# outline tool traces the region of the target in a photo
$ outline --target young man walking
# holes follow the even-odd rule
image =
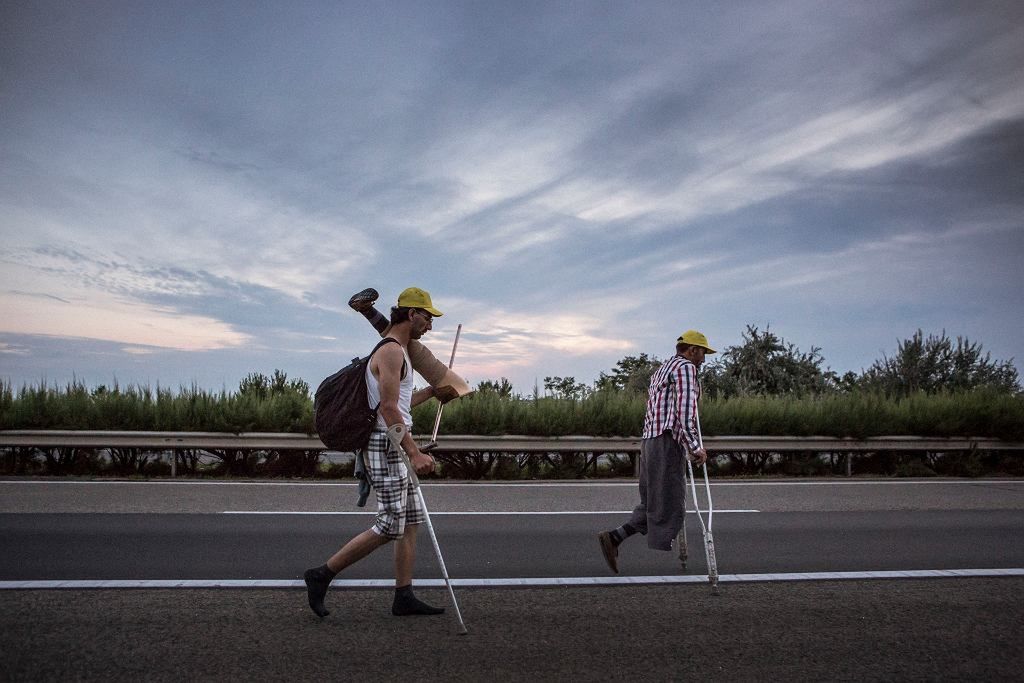
[[[418,527],[425,519],[421,501],[414,487],[400,450],[404,450],[416,472],[423,475],[434,470],[433,456],[421,452],[411,435],[411,408],[436,395],[432,387],[413,392],[413,370],[408,351],[410,344],[432,329],[432,319],[443,314],[433,306],[429,293],[417,288],[408,288],[402,292],[391,312],[391,324],[387,337],[397,342],[383,345],[373,354],[366,372],[368,401],[370,406],[379,406],[378,421],[363,452],[368,477],[376,492],[378,511],[374,525],[348,542],[321,566],[306,571],[304,575],[310,608],[321,618],[330,613],[323,604],[330,583],[339,572],[391,541],[395,542],[394,558],[396,589],[392,610],[395,616],[441,614],[445,609],[430,606],[418,600],[411,589]]]
[[[648,548],[669,551],[683,523],[685,492],[685,458],[688,451],[693,462],[703,464],[708,456],[701,446],[696,424],[697,404],[701,391],[697,375],[706,355],[715,353],[705,335],[695,330],[688,330],[677,339],[676,354],[662,365],[651,378],[642,437],[639,464],[639,487],[640,501],[627,522],[616,529],[599,533],[598,538],[602,553],[610,569],[617,574],[618,546],[627,538],[637,533],[647,536]]]

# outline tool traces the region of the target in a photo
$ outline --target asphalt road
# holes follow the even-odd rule
[[[389,590],[333,590],[328,601],[333,613],[321,621],[306,608],[303,590],[0,590],[0,680],[310,680],[352,676],[371,681],[410,676],[426,680],[661,680],[698,678],[713,680],[862,680],[953,679],[1018,680],[1024,661],[1018,638],[1024,616],[1024,578],[969,579],[729,583],[714,597],[706,585],[460,589],[458,598],[471,633],[457,637],[450,616],[406,619],[391,617]],[[283,512],[357,512],[350,484],[0,482],[0,483],[0,578],[293,578],[369,522],[369,515],[279,514]],[[720,482],[713,486],[719,570],[724,573],[1009,567],[1024,567],[1024,480],[856,482]],[[635,501],[635,485],[627,482],[498,486],[430,484],[425,492],[452,576],[608,576],[594,540],[595,530],[614,524]],[[680,570],[673,554],[648,551],[639,537],[623,548],[624,574],[670,574]],[[354,567],[352,577],[387,578],[391,571],[387,552]],[[417,577],[438,575],[424,538]],[[428,601],[444,604],[444,592],[429,588],[418,591]],[[693,551],[689,574],[703,572],[703,553]],[[690,515],[690,544],[698,550],[699,527]],[[440,514],[495,512],[572,512],[574,514]]]
[[[371,516],[175,514],[61,514],[0,515],[0,536],[8,550],[0,556],[0,580],[51,579],[299,579],[305,567],[318,565],[344,542],[370,526]],[[714,525],[720,574],[1024,567],[1024,511],[909,511],[818,513],[807,512],[719,514]],[[436,515],[433,521],[452,578],[582,577],[608,575],[595,538],[597,531],[621,523],[619,515],[492,515]],[[639,535],[622,546],[620,569],[624,575],[666,575],[682,571],[675,553],[649,550]],[[391,553],[384,548],[338,577],[353,579],[388,578],[391,574]],[[691,555],[687,573],[705,574],[706,567],[698,524],[691,518],[687,524]],[[439,569],[424,534],[417,577],[441,577]]]
[[[298,579],[304,567],[316,565],[348,539],[371,525],[373,500],[363,510],[355,506],[355,489],[350,483],[37,481],[0,481],[0,536],[8,551],[0,555],[0,579]],[[1024,567],[1024,481],[862,480],[798,481],[724,481],[713,486],[715,536],[720,574]],[[619,525],[636,500],[635,483],[623,481],[496,485],[442,482],[425,485],[425,493],[452,577],[476,578],[607,576],[595,539],[597,531]],[[622,546],[620,569],[625,575],[664,575],[682,572],[675,554],[648,550],[641,536]],[[391,575],[389,552],[379,552],[344,573],[346,579],[385,578]],[[690,549],[689,574],[706,573],[698,521],[690,513],[687,526]],[[440,576],[425,540],[417,576]]]
[[[0,479],[0,513],[91,512],[114,513],[217,513],[225,511],[291,511],[356,512],[356,485],[350,480],[339,482],[240,481],[203,481],[173,480],[143,481],[54,479],[25,479]],[[828,512],[902,510],[1024,510],[1024,479],[964,480],[930,479],[857,479],[803,480],[716,480],[711,486],[715,509],[755,509],[765,512]],[[484,511],[575,511],[630,510],[638,502],[636,481],[618,481],[485,483],[475,482],[427,482],[424,488],[431,512]],[[701,486],[698,501],[706,507]],[[372,495],[367,509],[374,509]]]

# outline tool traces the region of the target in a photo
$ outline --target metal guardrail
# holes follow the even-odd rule
[[[31,430],[0,430],[0,448],[21,447],[40,447],[187,449],[213,450],[222,449],[265,450],[328,450],[316,435],[276,433],[147,432]],[[703,439],[708,450],[714,452],[783,452],[806,451],[829,452],[920,451],[944,452],[978,450],[1005,450],[1024,451],[1024,442],[1013,442],[990,438],[890,436],[854,439],[832,437],[740,436],[708,436]],[[450,435],[438,438],[438,450],[449,452],[500,452],[533,453],[577,452],[639,453],[640,437],[562,436],[558,437]]]

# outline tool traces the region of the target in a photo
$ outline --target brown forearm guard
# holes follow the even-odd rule
[[[422,344],[414,340],[409,343],[408,352],[414,369],[433,387],[442,386],[446,375],[449,371],[446,365],[440,361]]]

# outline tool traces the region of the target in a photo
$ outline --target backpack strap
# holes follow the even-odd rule
[[[376,345],[367,358],[367,364],[368,364],[373,355],[383,346],[391,342],[401,345],[396,339],[389,337],[385,337]],[[401,373],[401,378],[405,379],[407,375],[407,364],[403,356],[403,363]]]

